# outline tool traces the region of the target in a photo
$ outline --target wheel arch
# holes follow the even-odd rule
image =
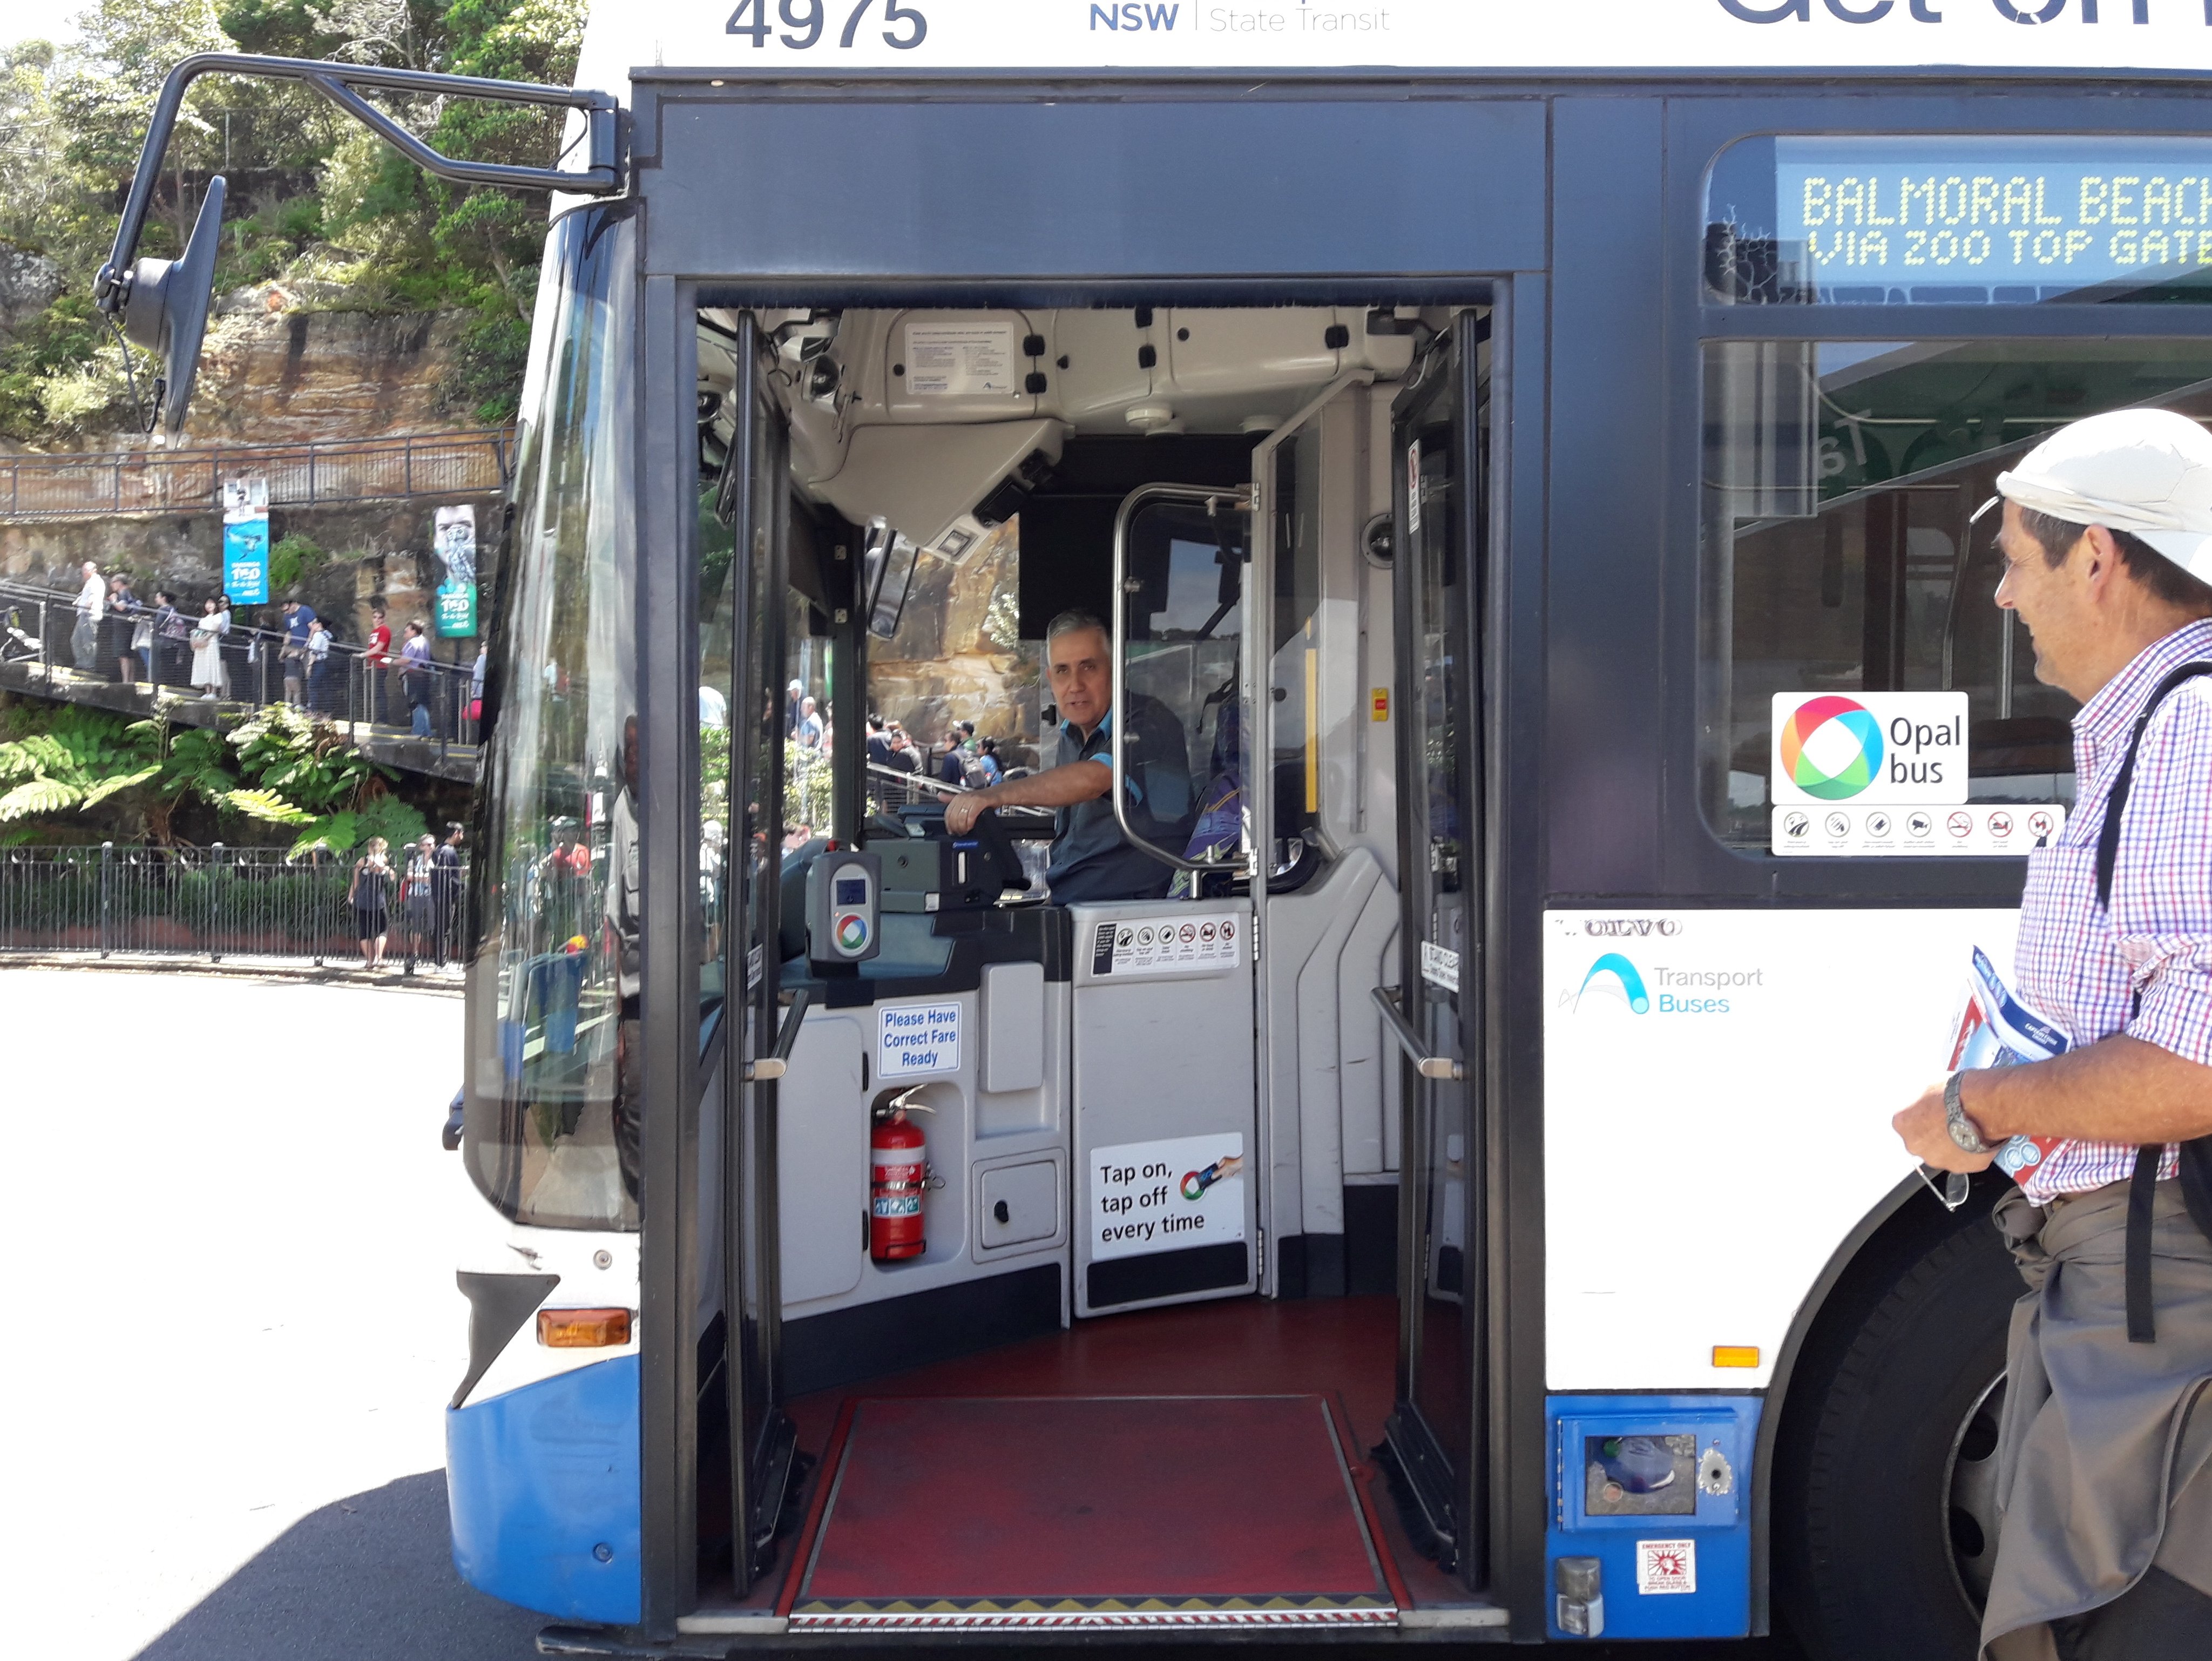
[[[1910,1202],[1926,1190],[1918,1176],[1907,1176],[1867,1212],[1837,1247],[1802,1299],[1783,1342],[1767,1385],[1755,1445],[1752,1477],[1751,1632],[1759,1637],[1770,1634],[1773,1553],[1772,1495],[1777,1457],[1795,1407],[1794,1389],[1805,1379],[1800,1365],[1846,1323],[1865,1318],[1903,1269],[1951,1235],[1986,1222],[1998,1197],[2012,1184],[1987,1171],[1975,1177],[1969,1201],[1954,1214],[1932,1202],[1917,1208]]]

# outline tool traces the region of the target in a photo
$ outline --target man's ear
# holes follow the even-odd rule
[[[2084,585],[2093,600],[2101,600],[2115,591],[2112,587],[2122,569],[2121,553],[2108,528],[2099,524],[2086,527],[2081,541],[2087,545],[2087,557],[2083,574]]]

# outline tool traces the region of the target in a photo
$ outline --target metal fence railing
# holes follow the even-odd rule
[[[223,677],[216,703],[256,706],[286,701],[350,730],[353,738],[412,736],[436,745],[441,757],[453,745],[466,749],[477,742],[479,721],[474,665],[404,661],[398,647],[374,660],[362,646],[332,643],[321,660],[288,652],[285,633],[233,622],[217,649]],[[0,669],[16,668],[49,696],[67,698],[76,685],[130,685],[151,712],[158,697],[198,697],[202,690],[192,684],[194,602],[187,599],[170,622],[149,608],[105,617],[79,636],[76,594],[0,580]],[[152,640],[142,648],[131,645],[140,622],[149,624]]]
[[[270,506],[295,508],[415,496],[484,494],[504,490],[514,460],[514,430],[500,429],[477,432],[403,435],[386,439],[195,450],[9,456],[0,459],[0,519],[33,520],[125,514],[208,511],[221,508],[223,480],[249,476],[267,479]]]
[[[0,952],[97,952],[100,957],[143,955],[345,963],[359,959],[356,910],[347,899],[353,861],[320,852],[295,860],[272,848],[175,849],[102,845],[0,849]],[[467,872],[465,865],[441,895],[434,884],[426,905],[412,905],[393,891],[387,898],[387,959],[411,970],[420,961],[455,958]]]

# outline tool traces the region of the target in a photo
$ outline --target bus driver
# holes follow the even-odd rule
[[[1044,771],[951,798],[945,810],[946,830],[954,836],[964,834],[986,809],[1014,806],[1049,806],[1056,812],[1048,880],[1054,904],[1164,897],[1175,871],[1128,843],[1112,809],[1110,752],[1115,703],[1110,636],[1105,624],[1090,612],[1069,610],[1052,619],[1047,632],[1048,667],[1060,721],[1057,764]],[[1181,723],[1158,700],[1133,692],[1123,700],[1127,727],[1125,782],[1129,827],[1138,837],[1158,845],[1182,848],[1191,796],[1187,748]]]

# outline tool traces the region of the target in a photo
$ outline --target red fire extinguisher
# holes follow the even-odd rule
[[[871,1137],[872,1171],[868,1249],[874,1262],[896,1262],[921,1256],[927,1250],[922,1196],[929,1181],[925,1134],[907,1115],[933,1110],[909,1100],[915,1092],[911,1090],[875,1112]]]

